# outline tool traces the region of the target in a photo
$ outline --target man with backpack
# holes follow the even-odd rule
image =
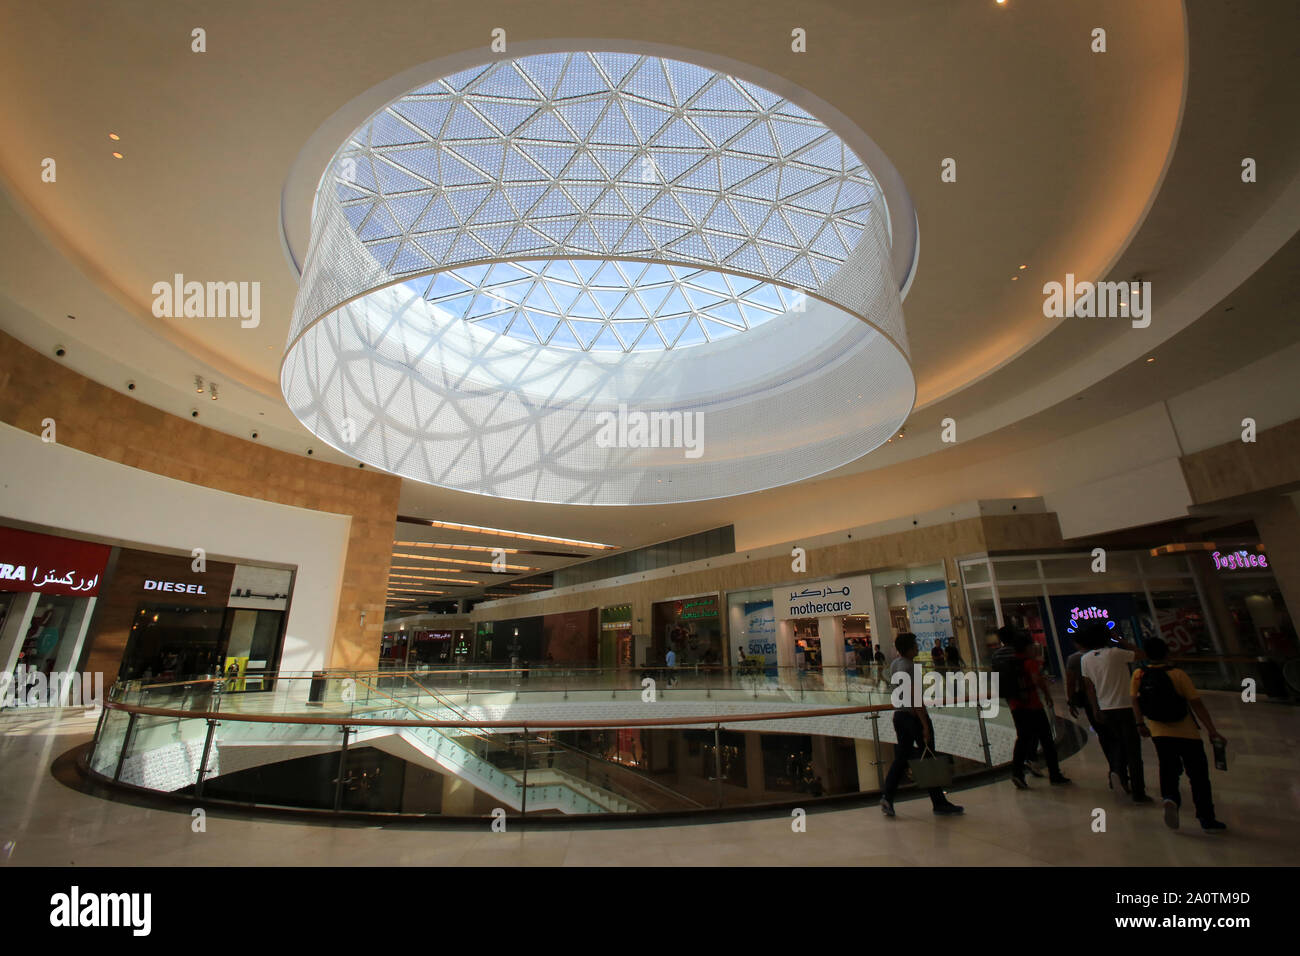
[[[992,667],[998,678],[1000,694],[1008,701],[1017,735],[1013,751],[1012,783],[1020,790],[1029,789],[1024,776],[1027,761],[1037,745],[1041,745],[1049,771],[1049,780],[1052,785],[1066,785],[1071,781],[1061,773],[1048,715],[1051,704],[1050,690],[1041,672],[1041,663],[1029,653],[1029,637],[1009,624],[997,630],[1001,646],[992,655]]]
[[[1103,637],[1103,645],[1086,652],[1079,663],[1089,701],[1097,718],[1104,724],[1111,737],[1111,748],[1107,754],[1112,789],[1129,793],[1134,803],[1144,804],[1153,802],[1151,797],[1146,794],[1140,736],[1131,703],[1129,663],[1145,658],[1145,651],[1130,644],[1117,642],[1113,644]]]
[[[1132,710],[1141,735],[1152,737],[1158,757],[1160,786],[1166,824],[1172,829],[1178,829],[1181,800],[1180,779],[1183,770],[1187,773],[1197,816],[1205,832],[1221,832],[1227,827],[1215,818],[1207,757],[1193,713],[1198,717],[1214,743],[1223,741],[1191,680],[1183,670],[1164,663],[1168,654],[1167,644],[1158,638],[1150,638],[1144,643],[1149,663],[1135,671],[1131,679]]]

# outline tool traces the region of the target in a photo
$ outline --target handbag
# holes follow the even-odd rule
[[[909,760],[909,767],[917,787],[925,790],[950,787],[953,781],[954,769],[952,757],[948,754],[937,754],[927,746],[921,756]]]

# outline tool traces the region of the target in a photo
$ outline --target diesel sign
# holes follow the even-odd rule
[[[206,594],[204,586],[196,584],[186,584],[166,581],[144,580],[144,590],[199,594]]]

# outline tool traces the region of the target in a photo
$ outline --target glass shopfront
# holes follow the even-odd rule
[[[1203,609],[1201,586],[1186,555],[1112,551],[1106,555],[1104,568],[1091,553],[1075,553],[981,557],[959,560],[968,612],[981,663],[987,664],[997,642],[996,629],[1007,623],[1028,632],[1051,675],[1061,678],[1066,659],[1075,651],[1072,636],[1084,623],[1102,621],[1116,636],[1137,643],[1156,635],[1167,641],[1176,658],[1221,653]]]
[[[14,679],[0,707],[27,701],[29,675],[44,674],[43,686],[48,687],[50,674],[79,672],[89,627],[112,551],[108,546],[0,526],[0,672],[14,674]]]
[[[697,665],[714,665],[723,663],[723,653],[718,593],[681,598],[654,604],[652,608],[652,641],[647,650],[648,659],[642,663],[648,666],[661,666],[667,652],[670,647],[676,652],[678,666]]]
[[[567,664],[579,666],[590,666],[596,664],[598,659],[598,612],[593,609],[550,614],[543,617],[543,662],[549,664]]]
[[[630,668],[634,666],[634,648],[632,612],[631,603],[601,608],[599,618],[600,633],[599,646],[599,665],[603,668]]]
[[[0,526],[0,667],[45,673],[83,671],[102,674],[105,685],[116,679],[180,679],[221,674],[229,677],[228,690],[270,689],[266,674],[278,669],[293,578],[292,570],[232,563],[87,542]]]
[[[859,662],[872,657],[872,575],[855,575],[828,580],[780,586],[770,589],[777,643],[788,642],[793,651],[793,664],[798,671],[818,670],[829,664],[855,671]]]
[[[894,640],[899,633],[910,632],[917,636],[918,650],[917,661],[949,664],[954,657],[959,663],[964,658],[955,636],[943,564],[937,564],[872,573],[871,578],[875,611],[880,624],[872,652],[880,651],[888,661],[896,656]]]
[[[732,665],[767,671],[774,676],[778,665],[777,644],[777,628],[771,588],[732,592],[727,594],[728,620],[730,637],[728,650]]]
[[[106,590],[93,650],[108,667],[116,665],[118,680],[176,680],[223,675],[227,692],[269,690],[272,682],[268,675],[278,670],[292,581],[291,570],[243,565],[122,548],[118,553],[112,579]],[[112,661],[116,650],[121,658]]]

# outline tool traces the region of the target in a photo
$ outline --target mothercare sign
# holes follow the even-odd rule
[[[825,582],[773,589],[773,604],[777,619],[783,620],[816,617],[835,617],[844,615],[869,613],[871,609],[871,580],[868,574]]]

